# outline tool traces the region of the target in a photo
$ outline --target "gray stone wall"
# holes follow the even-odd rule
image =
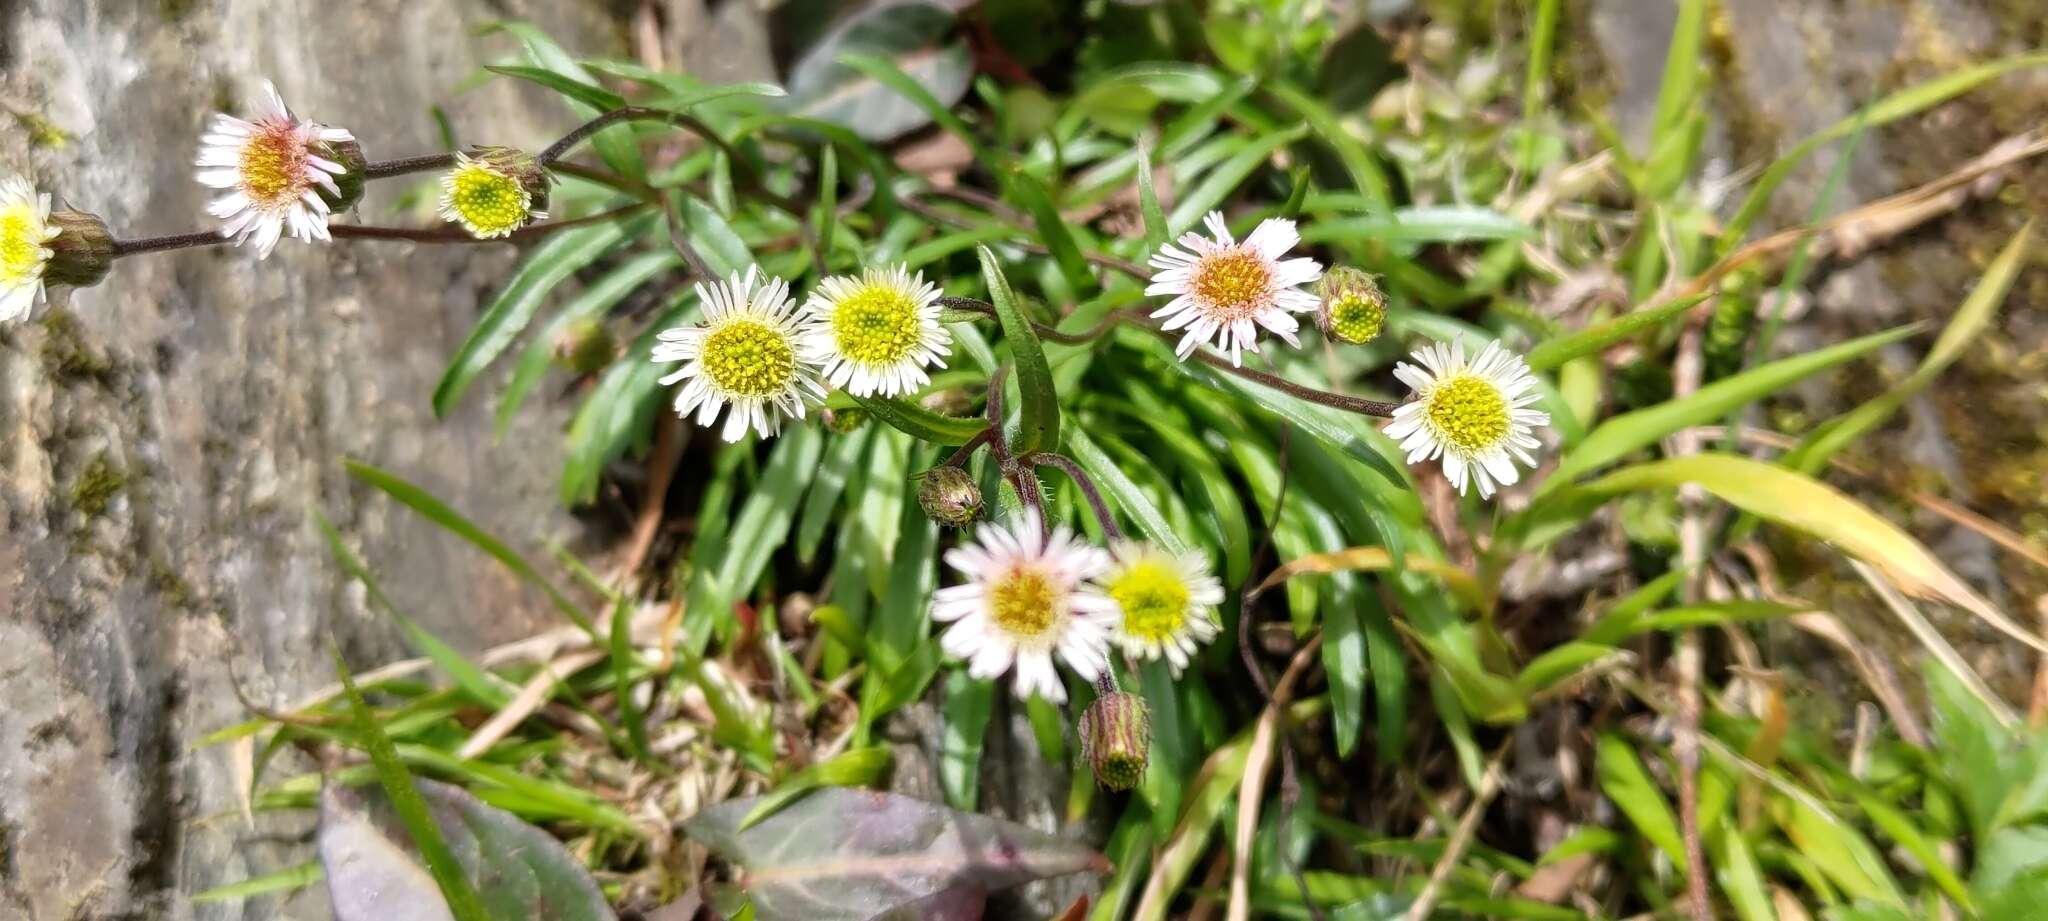
[[[287,240],[267,263],[228,246],[122,260],[107,281],[0,330],[0,919],[326,918],[325,895],[194,908],[188,894],[305,859],[296,828],[244,824],[225,750],[188,751],[191,740],[243,718],[230,674],[264,701],[286,702],[332,680],[327,637],[364,666],[404,654],[395,632],[344,583],[306,515],[322,506],[366,553],[391,594],[433,630],[468,650],[529,634],[548,619],[541,605],[485,559],[346,477],[340,459],[355,456],[399,471],[524,547],[575,536],[555,497],[563,408],[533,406],[495,448],[483,399],[438,422],[427,405],[434,382],[514,254],[506,247],[423,247],[385,242],[313,247]],[[454,90],[482,64],[518,51],[507,36],[474,36],[477,27],[505,16],[535,20],[581,51],[609,52],[619,43],[607,8],[590,0],[0,0],[0,172],[16,172],[130,237],[203,228],[205,195],[189,170],[205,114],[252,99],[268,77],[300,113],[352,129],[373,158],[432,152],[439,143],[428,105],[443,104],[462,142],[546,143],[575,121],[545,93],[500,82],[458,95]],[[426,218],[392,209],[411,179],[378,183],[355,220],[398,225]]]

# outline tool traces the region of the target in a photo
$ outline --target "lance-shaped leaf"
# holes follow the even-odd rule
[[[582,864],[551,835],[473,797],[458,787],[415,778],[413,783],[453,857],[483,903],[487,916],[495,921],[611,921],[616,917]],[[338,921],[444,921],[453,917],[432,877],[422,867],[399,815],[382,791],[330,784],[321,794],[318,845]]]
[[[1112,869],[1105,857],[1084,845],[993,818],[958,811],[900,795],[834,787],[820,789],[743,831],[738,828],[757,805],[759,797],[726,802],[697,814],[683,824],[690,837],[744,869],[740,883],[762,921],[869,921],[958,889],[998,890],[1039,879],[1086,871],[1105,873]]]
[[[1059,442],[1060,419],[1056,393],[1049,365],[1029,318],[1025,315],[992,251],[983,246],[977,247],[983,278],[1005,337],[1011,349],[1020,396],[1020,424],[1013,450],[1019,455],[1056,449]]]

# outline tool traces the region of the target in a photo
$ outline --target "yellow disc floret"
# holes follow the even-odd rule
[[[0,208],[0,287],[11,287],[38,281],[51,252],[43,245],[49,235],[32,203],[23,202]]]
[[[1253,253],[1242,250],[1231,250],[1207,256],[1195,266],[1189,290],[1232,320],[1251,316],[1267,302],[1272,276],[1265,262]]]
[[[769,324],[754,319],[734,319],[716,327],[704,340],[700,359],[705,373],[719,390],[731,397],[767,397],[780,393],[787,387],[796,369],[796,353],[787,333]]]
[[[859,364],[884,365],[901,361],[920,342],[921,326],[916,304],[908,292],[875,280],[870,280],[834,305],[831,317],[831,327],[837,349],[845,358]]]
[[[1189,588],[1180,573],[1166,561],[1148,558],[1131,565],[1106,586],[1107,592],[1123,612],[1123,631],[1130,637],[1151,643],[1161,643],[1171,640],[1182,632],[1190,599]]]
[[[488,238],[505,236],[524,225],[531,215],[531,196],[515,178],[480,161],[470,160],[459,164],[445,180],[445,206],[451,219],[458,221],[475,236]]]
[[[1509,403],[1498,387],[1478,375],[1466,373],[1452,376],[1440,382],[1424,398],[1424,414],[1428,424],[1448,450],[1468,457],[1499,444],[1508,433],[1510,426]]]
[[[987,591],[989,615],[994,624],[1012,636],[1023,639],[1037,638],[1048,632],[1054,624],[1057,614],[1055,607],[1056,588],[1046,573],[1034,567],[1019,565],[989,585]]]
[[[277,127],[265,125],[253,134],[242,148],[239,169],[242,190],[253,201],[262,205],[274,205],[296,199],[303,188],[306,155],[304,144],[290,127]]]

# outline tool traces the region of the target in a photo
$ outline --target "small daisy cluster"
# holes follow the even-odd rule
[[[1223,601],[1223,589],[1199,554],[1175,555],[1147,544],[1121,540],[1108,551],[1085,544],[1064,526],[1047,531],[1037,518],[1027,514],[1011,524],[983,524],[974,542],[949,550],[943,559],[966,578],[966,582],[937,591],[930,610],[933,620],[950,625],[939,638],[942,650],[967,661],[970,675],[988,680],[1013,671],[1016,694],[1064,703],[1067,693],[1054,665],[1055,656],[1084,681],[1096,681],[1108,671],[1112,643],[1134,659],[1164,658],[1177,676],[1200,646],[1217,635],[1214,607]]]
[[[951,336],[939,322],[939,288],[901,266],[868,270],[857,276],[833,276],[822,280],[799,312],[785,280],[762,277],[755,267],[724,281],[695,286],[703,314],[699,324],[661,331],[652,356],[656,362],[683,362],[683,366],[661,379],[664,385],[683,383],[673,403],[676,413],[708,426],[724,411],[723,439],[737,442],[750,428],[762,437],[775,436],[784,417],[801,419],[825,398],[826,383],[860,397],[893,397],[913,392],[930,381],[926,367],[941,363],[951,350]]]

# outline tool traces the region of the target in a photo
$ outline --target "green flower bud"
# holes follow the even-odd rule
[[[1129,692],[1117,691],[1099,697],[1082,715],[1079,726],[1083,757],[1088,761],[1099,785],[1114,791],[1126,791],[1135,787],[1143,778],[1148,761],[1151,736],[1148,706],[1142,698]]]
[[[554,358],[558,366],[578,375],[593,374],[610,364],[617,354],[617,346],[608,326],[596,318],[580,318],[570,323],[554,342]]]
[[[917,496],[921,509],[933,521],[944,526],[959,528],[971,524],[979,515],[983,502],[981,491],[967,472],[957,467],[943,465],[925,472],[920,479]]]
[[[1319,284],[1318,293],[1321,302],[1317,317],[1319,327],[1327,337],[1348,344],[1364,344],[1376,338],[1382,331],[1386,315],[1385,297],[1371,275],[1348,267],[1335,267],[1328,272]]]
[[[345,141],[317,141],[310,145],[313,152],[344,167],[346,172],[332,177],[338,191],[332,193],[321,187],[315,186],[318,193],[334,213],[350,211],[362,198],[365,190],[365,168],[367,164],[361,145],[351,138]]]
[[[114,261],[113,239],[104,221],[95,215],[68,210],[50,212],[47,225],[59,233],[45,244],[52,254],[43,271],[44,283],[83,287],[94,285],[106,277]]]

